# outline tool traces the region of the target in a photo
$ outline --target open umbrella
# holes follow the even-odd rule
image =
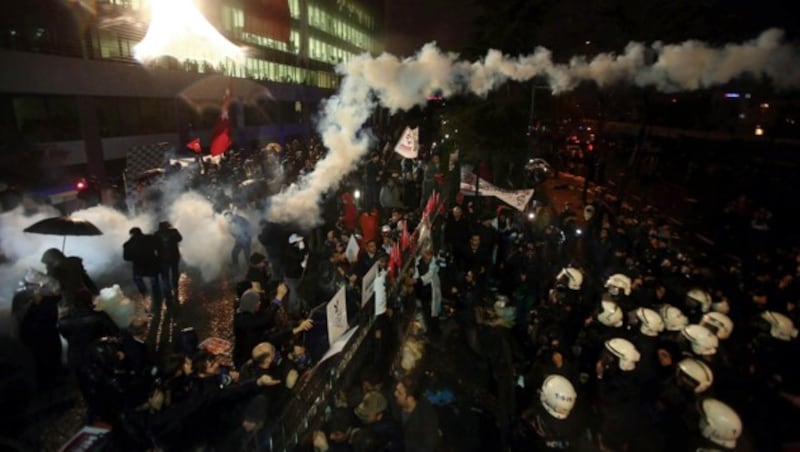
[[[178,93],[178,97],[182,99],[199,111],[206,107],[219,108],[226,89],[230,88],[232,99],[247,104],[256,106],[261,102],[274,100],[273,94],[267,86],[252,80],[231,78],[225,75],[211,75],[200,78],[184,88]]]
[[[62,247],[62,252],[64,251],[66,236],[82,236],[103,235],[102,231],[93,224],[88,221],[67,216],[60,216],[58,217],[53,217],[42,220],[24,229],[24,232],[34,233],[48,235],[59,235],[63,236]]]
[[[164,168],[153,168],[143,171],[136,175],[132,178],[134,182],[143,183],[152,179],[164,176],[165,172]]]

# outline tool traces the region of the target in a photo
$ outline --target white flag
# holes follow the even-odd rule
[[[362,307],[367,304],[367,303],[372,296],[375,291],[374,287],[376,279],[378,272],[379,262],[376,261],[368,272],[364,276],[362,279],[362,298],[361,305]]]
[[[375,298],[375,302],[374,313],[376,317],[386,312],[387,305],[386,282],[387,271],[383,270],[384,271],[378,271],[378,274],[374,282]]]
[[[393,150],[405,158],[412,159],[418,158],[419,146],[419,133],[418,128],[411,129],[407,126],[404,130],[402,135]]]
[[[349,239],[348,244],[345,250],[345,256],[350,263],[352,264],[356,262],[358,258],[359,250],[359,246],[355,236],[351,234]]]
[[[478,177],[467,167],[462,167],[460,189],[462,194],[473,196],[493,196],[510,205],[520,211],[524,211],[527,205],[534,193],[534,189],[509,190],[503,189],[483,179]]]
[[[329,340],[329,344],[333,344],[339,337],[347,331],[348,327],[346,303],[346,295],[345,288],[343,285],[340,289],[328,303],[326,307],[327,321],[327,325]]]

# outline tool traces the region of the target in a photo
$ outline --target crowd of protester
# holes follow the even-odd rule
[[[87,422],[110,424],[112,450],[265,450],[281,413],[325,351],[328,341],[321,307],[344,285],[350,324],[361,323],[372,314],[361,310],[361,280],[376,262],[386,268],[392,249],[418,224],[430,195],[443,191],[442,208],[432,212],[431,233],[404,271],[393,274],[401,299],[417,308],[425,357],[415,367],[397,366],[390,334],[396,302],[375,322],[370,363],[355,386],[341,389],[323,427],[309,433],[299,447],[322,451],[563,450],[774,450],[798,437],[794,425],[800,405],[796,357],[799,251],[770,238],[763,214],[752,216],[751,228],[743,220],[731,229],[747,247],[713,255],[702,255],[655,210],[630,208],[612,197],[599,195],[582,209],[539,195],[525,213],[483,198],[462,196],[448,190],[449,167],[424,152],[419,160],[401,160],[385,138],[353,175],[323,201],[323,224],[311,230],[266,220],[254,225],[234,208],[264,208],[268,195],[309,172],[325,151],[313,138],[305,145],[294,139],[284,147],[236,152],[198,172],[204,178],[231,181],[245,189],[210,193],[236,241],[230,257],[237,278],[232,347],[222,351],[206,345],[191,328],[181,331],[170,348],[157,351],[147,338],[149,316],[121,325],[94,305],[98,290],[78,259],[50,249],[43,258],[48,277],[32,281],[15,300],[21,340],[33,354],[40,386],[56,384],[53,377],[69,371],[74,377],[88,408]],[[181,234],[164,221],[151,235],[133,227],[123,257],[131,262],[136,289],[151,301],[149,314],[177,306]],[[489,425],[469,430],[452,422],[468,418],[458,404],[485,410]],[[66,371],[61,368],[59,334],[69,343]],[[467,366],[456,366],[457,356],[466,356]],[[137,208],[148,208],[147,199],[139,199]]]

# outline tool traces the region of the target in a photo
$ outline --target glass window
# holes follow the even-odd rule
[[[290,0],[289,2],[290,14],[292,18],[299,18],[300,16],[300,9],[299,0]]]
[[[12,102],[17,128],[22,136],[37,142],[58,141],[79,139],[81,135],[80,122],[76,98],[71,96],[20,96],[13,98]]]

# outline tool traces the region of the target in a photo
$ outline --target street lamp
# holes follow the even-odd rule
[[[754,135],[758,136],[762,136],[764,135],[764,131],[762,127],[760,125],[756,125],[754,133]]]

